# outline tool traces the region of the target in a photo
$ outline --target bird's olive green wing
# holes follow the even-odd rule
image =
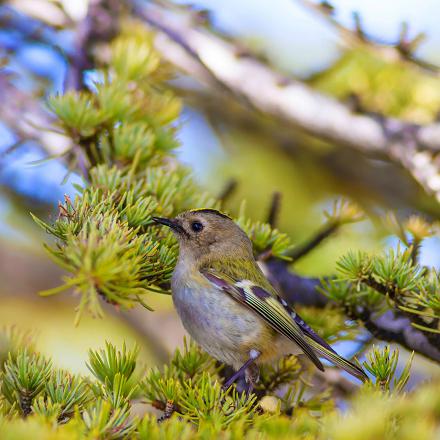
[[[256,313],[268,323],[273,329],[295,342],[302,350],[321,371],[324,371],[322,364],[312,348],[307,341],[302,330],[292,317],[288,313],[283,305],[278,299],[273,289],[258,268],[254,266],[254,270],[246,266],[250,263],[246,262],[241,262],[245,267],[240,272],[242,276],[238,277],[234,270],[235,266],[229,265],[227,266],[223,265],[221,270],[215,268],[214,265],[201,269],[201,273],[214,285],[232,297],[238,302],[244,305]],[[262,282],[257,284],[255,278]],[[267,283],[270,287],[265,289]],[[263,288],[260,284],[264,284]]]
[[[329,344],[325,341],[280,297],[261,271],[253,261],[236,259],[227,263],[213,262],[207,267],[203,268],[201,272],[207,279],[217,287],[230,295],[237,301],[251,309],[259,315],[273,328],[299,345],[320,370],[323,370],[323,366],[317,357],[317,354],[361,380],[365,382],[368,378],[362,368],[337,354]]]

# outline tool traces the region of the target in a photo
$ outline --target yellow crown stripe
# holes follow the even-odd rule
[[[214,209],[210,208],[194,208],[196,209],[192,209],[188,212],[195,213],[208,213],[222,217],[227,218],[232,220],[232,218],[228,215],[224,213]]]

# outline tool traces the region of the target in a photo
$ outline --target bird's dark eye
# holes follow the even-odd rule
[[[202,231],[203,227],[203,224],[201,222],[195,221],[191,223],[191,228],[194,232],[198,232]]]

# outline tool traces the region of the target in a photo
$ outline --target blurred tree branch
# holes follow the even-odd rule
[[[90,3],[86,16],[75,25],[75,49],[70,57],[70,67],[66,76],[65,83],[65,89],[71,89],[80,90],[84,88],[84,71],[95,67],[95,63],[93,51],[97,44],[109,41],[117,35],[119,28],[119,20],[123,7],[123,3],[116,0],[95,0]]]
[[[0,153],[0,172],[7,165],[10,155],[24,144],[28,142],[34,142],[46,153],[50,156],[62,156],[69,142],[67,138],[53,130],[52,123],[53,119],[32,92],[21,90],[14,84],[15,76],[5,71],[0,71],[0,93],[2,99],[9,104],[1,106],[0,111],[0,121],[11,131],[14,141]]]
[[[320,154],[307,148],[311,141],[310,136],[299,133],[296,127],[303,127],[281,119],[277,112],[265,112],[264,104],[255,112],[255,104],[241,93],[240,88],[231,87],[208,65],[184,39],[188,29],[197,33],[202,40],[222,46],[223,41],[239,66],[250,62],[249,72],[257,65],[256,71],[266,68],[261,61],[253,60],[248,53],[243,57],[243,48],[238,44],[226,43],[217,36],[197,30],[197,24],[201,23],[191,12],[176,20],[165,21],[157,42],[164,56],[207,86],[203,88],[180,89],[189,103],[200,108],[210,117],[219,119],[234,127],[244,125],[274,141],[285,151],[295,157],[300,153],[311,159],[317,164],[321,164],[340,181],[352,181],[354,177],[362,187],[367,187],[382,200],[393,206],[399,201],[427,209],[427,205],[420,201],[420,195],[414,182],[419,182],[429,195],[437,196],[440,189],[436,153],[427,150],[419,142],[414,140],[409,132],[417,132],[417,139],[424,141],[424,137],[435,140],[435,133],[439,125],[433,124],[423,128],[422,135],[417,127],[407,123],[403,123],[403,131],[399,132],[399,124],[390,131],[389,127],[395,120],[383,118],[379,115],[367,114],[362,120],[373,121],[372,127],[386,130],[389,150],[384,153],[379,147],[373,154],[364,148],[360,138],[358,147],[337,148]],[[90,66],[90,57],[97,43],[107,41],[117,28],[115,18],[128,11],[118,2],[100,0],[91,4],[86,17],[75,24],[67,15],[64,24],[75,29],[78,53],[66,56],[70,62],[66,82],[67,87],[83,87],[82,71]],[[5,14],[0,17],[6,28],[17,25],[32,40],[50,44],[48,33],[53,32],[49,22],[45,27],[41,21],[38,26],[29,27],[23,16]],[[51,143],[44,142],[45,133],[28,125],[25,117],[9,121],[12,129],[19,135],[23,124],[51,155],[60,153],[60,149],[52,151]],[[166,5],[168,9],[146,9],[143,2],[136,6],[155,20],[155,26],[161,27],[160,22],[173,14],[176,9],[180,11],[185,8],[171,6],[164,2],[157,2]],[[280,91],[292,82],[267,66],[268,76],[280,79]],[[50,127],[47,114],[40,112],[44,118],[34,125],[41,127]],[[341,118],[341,129],[347,137],[354,138],[356,133],[347,129]],[[345,112],[357,116],[358,107],[351,112],[338,102],[334,101]],[[410,171],[415,180],[410,179],[399,168]],[[210,102],[224,102],[212,109]],[[380,166],[370,158],[381,159]],[[173,31],[173,26],[180,26],[178,32]],[[336,142],[339,147],[344,147],[344,142]],[[36,112],[24,112],[27,117]],[[314,132],[320,140],[325,138]],[[436,209],[427,210],[432,214]],[[352,163],[356,163],[355,171]]]
[[[353,30],[343,25],[334,17],[335,8],[330,2],[326,1],[315,2],[308,0],[294,0],[299,4],[311,11],[323,19],[337,30],[346,45],[352,47],[366,46],[377,52],[378,50],[385,57],[391,59],[398,59],[414,65],[432,74],[438,76],[440,72],[440,67],[434,64],[420,58],[414,53],[421,43],[425,40],[426,36],[424,33],[420,33],[410,39],[408,35],[408,23],[402,22],[399,38],[394,42],[386,42],[376,37],[373,37],[367,34],[363,27],[361,18],[359,14],[354,11],[352,15],[354,24]]]
[[[368,113],[355,113],[342,103],[316,91],[302,82],[288,78],[248,53],[244,55],[239,46],[205,29],[201,29],[190,17],[174,17],[170,11],[156,5],[144,5],[136,2],[136,15],[142,18],[159,32],[160,36],[157,40],[157,46],[165,58],[212,90],[224,93],[250,108],[257,115],[262,113],[277,122],[279,126],[290,125],[323,140],[358,151],[367,156],[381,159],[397,164],[406,170],[423,187],[426,192],[440,200],[440,177],[436,160],[436,156],[440,148],[440,123],[420,125],[389,117]]]
[[[214,90],[209,91],[201,88],[193,88],[189,90],[172,84],[178,95],[182,96],[188,105],[201,111],[207,118],[220,140],[225,136],[225,126],[234,131],[250,133],[257,139],[263,140],[263,144],[273,146],[296,162],[303,161],[314,164],[323,173],[328,173],[338,185],[338,191],[350,197],[359,196],[352,184],[356,181],[356,187],[364,188],[367,192],[375,197],[378,202],[394,208],[403,206],[416,207],[432,215],[437,215],[439,211],[434,204],[423,203],[421,195],[423,191],[404,169],[393,162],[373,159],[356,150],[347,147],[318,149],[309,147],[322,142],[302,133],[293,127],[288,125],[281,126],[276,121],[241,105],[228,94],[218,93]],[[227,145],[227,137],[224,144]]]

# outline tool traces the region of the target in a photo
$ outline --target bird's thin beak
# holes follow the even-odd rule
[[[185,233],[185,231],[178,221],[174,219],[163,218],[157,217],[152,217],[153,221],[155,221],[155,222],[166,226],[169,227],[175,231],[181,233]]]

